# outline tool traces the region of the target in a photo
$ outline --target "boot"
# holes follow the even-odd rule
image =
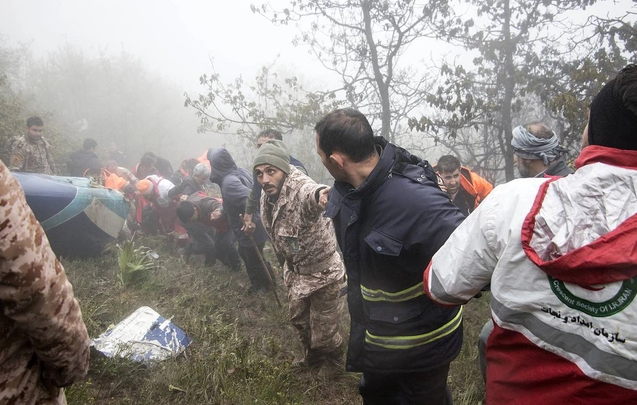
[[[295,360],[293,360],[290,366],[290,367],[295,369],[308,368],[307,360],[306,356],[301,357],[303,358],[295,358]]]
[[[337,377],[343,373],[342,364],[338,363],[334,363],[326,358],[322,365],[321,365],[317,374],[317,377],[325,381],[329,381],[333,380]]]
[[[342,344],[335,349],[329,350],[322,350],[321,362],[319,370],[317,374],[319,378],[328,381],[333,379],[344,372],[344,356]]]
[[[309,350],[310,352],[309,345],[310,347],[309,339],[305,338],[305,336],[301,336],[301,342],[303,346],[303,353],[301,358],[296,358],[292,361],[291,366],[293,368],[309,368],[308,358]]]
[[[320,368],[324,361],[324,357],[321,351],[316,349],[309,349],[307,352],[306,360],[307,364],[307,367],[312,369],[316,369]]]

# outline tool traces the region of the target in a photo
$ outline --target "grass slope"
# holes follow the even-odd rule
[[[344,373],[329,381],[320,380],[314,372],[289,368],[293,358],[301,354],[301,346],[288,320],[285,288],[279,284],[277,290],[284,307],[279,309],[272,295],[250,295],[245,292],[249,284],[245,271],[234,273],[219,263],[213,268],[204,267],[201,259],[194,257],[189,264],[171,254],[161,239],[144,239],[143,243],[156,249],[160,255],[157,266],[146,280],[124,287],[117,281],[118,263],[115,249],[96,259],[76,261],[62,260],[81,306],[90,337],[94,338],[141,306],[149,306],[187,332],[195,340],[182,356],[148,367],[121,359],[108,359],[93,351],[89,374],[85,380],[68,388],[66,394],[69,405],[100,404],[134,404],[138,405],[185,404],[349,404],[361,402],[357,389],[358,374]],[[449,382],[456,405],[480,404],[484,396],[484,389],[477,365],[476,339],[482,324],[489,316],[487,298],[471,301],[465,308],[465,344],[459,357],[453,362]],[[344,312],[343,329],[347,335],[348,317]]]

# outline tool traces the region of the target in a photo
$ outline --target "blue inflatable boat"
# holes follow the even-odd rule
[[[54,176],[39,174],[12,172],[24,190],[27,202],[44,229],[54,251],[58,256],[77,257],[95,256],[100,254],[107,243],[114,240],[122,229],[129,210],[129,204],[119,191],[91,185],[89,179],[85,178]]]

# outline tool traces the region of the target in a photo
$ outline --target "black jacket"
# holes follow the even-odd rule
[[[552,162],[547,169],[543,174],[543,176],[564,177],[574,173],[574,171],[566,165],[566,161],[561,157],[556,160]]]
[[[101,162],[95,153],[85,149],[81,149],[70,154],[70,159],[68,163],[68,169],[71,176],[78,177],[82,177],[87,169],[94,168],[101,168]]]
[[[376,138],[377,148],[382,149],[379,162],[364,183],[355,190],[347,183],[336,182],[330,192],[325,214],[333,219],[338,242],[343,254],[348,277],[348,301],[351,319],[350,339],[347,360],[347,370],[391,373],[424,371],[448,363],[458,355],[462,342],[462,316],[460,307],[442,308],[432,302],[423,292],[423,272],[434,254],[464,218],[458,209],[437,186],[433,169],[427,163],[380,138]]]
[[[198,221],[191,222],[184,224],[184,226],[188,232],[189,237],[191,237],[197,242],[209,245],[214,246],[214,238],[215,232],[221,222],[227,224],[223,218],[216,221],[211,221],[209,217],[212,212],[217,209],[222,207],[221,201],[213,197],[209,197],[202,193],[194,193],[187,198],[187,201],[191,202],[197,209],[199,213],[199,217]]]
[[[174,187],[167,193],[170,198],[175,198],[181,194],[189,196],[195,193],[199,192],[203,192],[204,190],[203,186],[199,185],[196,181],[192,176],[188,176],[180,183]]]

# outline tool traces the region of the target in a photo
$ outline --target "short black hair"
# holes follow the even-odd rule
[[[41,118],[36,116],[34,116],[27,119],[27,128],[29,128],[33,126],[44,126],[43,122]]]
[[[458,158],[452,155],[444,155],[439,158],[436,169],[440,173],[451,173],[461,168],[461,163]]]
[[[193,203],[189,201],[183,201],[178,204],[176,210],[177,216],[182,223],[188,223],[192,217],[195,211],[195,207]]]
[[[272,139],[279,140],[283,140],[281,132],[277,130],[273,129],[265,129],[257,134],[256,141],[257,141],[262,137],[266,137]]]
[[[94,139],[90,138],[86,138],[83,143],[83,148],[88,150],[89,149],[97,147],[97,143]]]
[[[364,115],[358,111],[352,108],[346,108],[332,111],[318,122],[314,128],[318,136],[318,145],[325,155],[329,157],[335,151],[340,152],[346,155],[355,163],[361,162],[369,158],[375,154],[374,134],[370,124]]]
[[[142,156],[140,160],[140,165],[145,166],[154,166],[157,160],[156,156],[151,152],[148,152],[143,155]]]
[[[628,110],[637,116],[637,64],[629,64],[619,72],[615,79],[614,92]]]
[[[181,169],[187,173],[188,175],[192,175],[193,171],[195,167],[199,162],[197,159],[192,158],[188,158],[188,159],[183,160],[180,165],[180,169]]]

